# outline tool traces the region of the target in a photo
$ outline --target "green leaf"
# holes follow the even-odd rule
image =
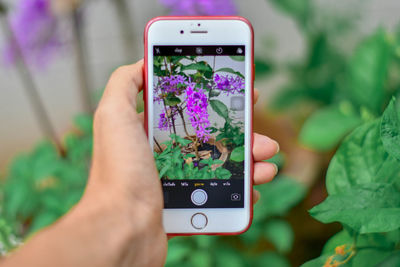
[[[256,77],[261,76],[268,75],[272,70],[273,69],[272,64],[271,62],[268,62],[264,60],[259,59],[255,59],[255,73]]]
[[[267,217],[274,216],[281,216],[287,213],[291,208],[297,204],[304,198],[306,191],[306,187],[293,179],[285,176],[280,175],[271,182],[267,184],[258,186],[257,188],[260,192],[262,196],[259,201],[255,206],[254,215],[254,221],[260,220]]]
[[[367,107],[372,112],[376,114],[380,114],[384,103],[385,97],[384,85],[388,74],[388,67],[390,60],[390,47],[386,39],[386,33],[380,28],[376,33],[362,42],[357,48],[349,66],[348,75],[349,73],[347,91],[352,101],[360,106]]]
[[[400,120],[398,112],[395,106],[395,100],[393,99],[388,106],[385,111],[382,117],[381,126],[381,136],[384,148],[389,154],[399,160],[400,160]]]
[[[353,242],[353,239],[348,232],[349,231],[343,230],[337,233],[333,236],[325,243],[322,253],[321,252],[322,255],[327,254],[331,255],[335,254],[335,248],[338,246],[344,245],[348,245],[351,246]]]
[[[269,220],[265,226],[264,232],[264,236],[273,244],[280,253],[286,253],[290,251],[292,247],[294,239],[294,234],[292,228],[288,222],[278,219],[273,220]]]
[[[44,212],[40,214],[36,214],[35,218],[31,226],[30,227],[30,233],[33,233],[51,224],[57,220],[59,216],[56,214],[49,212]]]
[[[159,175],[160,178],[163,178],[166,172],[170,169],[171,165],[169,161],[167,161],[163,168],[160,170]]]
[[[288,88],[283,88],[276,93],[272,98],[271,102],[269,104],[269,108],[275,111],[283,111],[288,109],[288,108],[308,99],[308,95],[309,93],[308,89],[304,88],[299,88],[295,87],[295,88],[290,87]]]
[[[280,152],[276,154],[271,158],[267,160],[264,160],[264,162],[267,162],[275,164],[278,168],[279,169],[283,168],[283,167],[285,163],[285,157],[283,153],[281,152]]]
[[[165,265],[174,265],[178,264],[184,260],[184,258],[190,256],[191,249],[187,245],[182,242],[169,242],[168,247],[168,252],[166,261]]]
[[[185,65],[181,67],[181,71],[193,70],[206,72],[207,71],[212,72],[212,68],[204,61],[201,61],[201,62],[189,64],[190,65]]]
[[[244,161],[245,155],[244,146],[240,146],[242,147],[237,147],[232,151],[230,156],[230,160],[237,162],[241,162]]]
[[[216,97],[220,95],[221,91],[217,90],[211,90],[209,94],[210,99],[212,97]]]
[[[224,72],[234,74],[241,77],[242,78],[244,78],[244,75],[239,72],[232,69],[233,68],[223,67],[225,68],[221,68],[215,71],[218,72]]]
[[[219,100],[209,100],[209,103],[214,111],[220,116],[225,119],[228,119],[229,117],[229,113],[228,109],[224,103]]]
[[[378,248],[373,248],[369,249],[363,249],[357,252],[355,256],[351,261],[352,266],[356,267],[359,266],[371,266],[376,267],[378,263],[382,261],[390,255],[390,251],[381,250]],[[391,267],[397,266],[399,265],[391,265]]]
[[[220,167],[215,170],[216,178],[219,179],[229,179],[232,175],[230,171],[224,168]]]
[[[299,138],[301,143],[310,148],[320,151],[329,151],[339,144],[340,140],[352,130],[361,123],[361,119],[355,114],[350,111],[345,111],[337,106],[322,109],[317,111],[310,117],[306,121],[301,130]]]
[[[355,129],[343,142],[331,161],[328,169],[326,181],[327,190],[330,195],[346,191],[350,188],[365,184],[374,183],[396,183],[400,186],[400,163],[386,152],[380,139],[380,121],[376,120],[365,124]]]
[[[181,100],[177,97],[172,95],[168,95],[165,99],[164,102],[165,100],[165,105],[171,106],[175,106],[181,103]]]
[[[245,60],[245,56],[228,56],[233,60],[243,62]]]
[[[400,227],[400,193],[394,186],[386,184],[371,183],[369,184],[359,185],[344,192],[331,195],[323,202],[310,210],[311,216],[324,223],[329,223],[337,221],[351,228],[360,233],[366,233],[385,232],[394,230]]]
[[[291,266],[287,259],[277,253],[273,252],[265,252],[259,256],[252,259],[252,262],[251,266],[258,267],[270,266],[277,267],[287,267]]]
[[[248,246],[254,245],[257,241],[261,239],[263,235],[263,230],[260,224],[253,224],[249,229],[248,231],[247,231],[243,234],[239,236],[242,241]]]
[[[330,255],[323,255],[319,257],[306,262],[307,263],[302,264],[301,267],[319,267],[324,266],[324,265],[326,261],[329,256]]]
[[[375,266],[377,267],[387,267],[400,266],[400,251],[396,251],[394,252],[393,252],[381,262],[380,263]]]
[[[212,266],[212,260],[210,252],[207,250],[193,250],[191,253],[189,260],[190,260],[191,264],[191,266],[196,267]]]
[[[308,19],[312,17],[310,14],[312,11],[311,1],[309,0],[270,0],[276,7],[280,9],[284,12],[291,16],[299,22],[301,26],[306,27],[306,26]]]
[[[245,262],[243,258],[243,254],[238,252],[237,250],[232,248],[228,246],[220,246],[219,245],[217,253],[218,255],[219,256],[215,257],[216,265],[214,266],[221,267],[227,266],[232,267],[241,267],[245,266]]]
[[[93,121],[93,117],[89,115],[83,114],[79,114],[81,115],[76,116],[74,121],[76,126],[84,133],[91,134],[92,132]]]

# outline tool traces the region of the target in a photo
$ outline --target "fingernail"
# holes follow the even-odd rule
[[[276,154],[280,152],[280,146],[278,142],[274,140],[273,140],[275,143],[277,147],[277,149]]]
[[[273,163],[275,170],[275,175],[277,175],[279,170],[278,166],[276,165],[278,164]]]

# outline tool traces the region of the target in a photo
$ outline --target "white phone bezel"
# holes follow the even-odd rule
[[[153,133],[152,122],[154,118],[153,113],[153,46],[158,45],[245,45],[245,107],[245,167],[244,208],[216,208],[208,209],[204,208],[186,209],[163,209],[163,222],[165,231],[169,234],[178,234],[239,233],[247,229],[250,223],[251,217],[251,180],[250,174],[251,154],[251,128],[252,120],[251,116],[252,78],[252,31],[249,25],[245,22],[241,20],[231,19],[216,20],[210,19],[195,19],[191,20],[185,19],[180,20],[176,19],[172,20],[159,20],[155,21],[148,27],[147,38],[147,49],[148,69],[147,74],[148,83],[147,96],[148,136],[149,140],[153,140]],[[191,219],[194,214],[199,212],[205,214],[208,219],[208,225],[203,229],[199,230],[194,228],[191,224]],[[190,33],[193,30],[198,30],[207,31],[207,34]],[[183,29],[184,33],[180,34]],[[152,146],[154,142],[150,142]]]

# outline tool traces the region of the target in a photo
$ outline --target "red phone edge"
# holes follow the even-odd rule
[[[148,78],[148,31],[150,27],[154,22],[162,20],[239,20],[245,22],[249,27],[251,31],[251,69],[250,69],[252,73],[250,74],[251,80],[251,105],[253,108],[250,109],[251,115],[250,132],[253,133],[253,125],[254,102],[254,80],[255,76],[254,57],[254,30],[252,25],[249,20],[243,17],[239,16],[160,16],[152,19],[146,24],[144,32],[144,67],[143,76],[144,74],[145,87],[143,91],[144,109],[144,125],[147,136],[148,134],[148,107],[147,102]],[[251,150],[250,157],[250,216],[249,223],[245,229],[241,231],[237,232],[227,233],[182,233],[166,234],[169,236],[181,236],[204,235],[239,235],[245,233],[251,226],[253,219],[253,189],[254,169],[254,165],[253,154]],[[254,133],[251,136],[251,149],[253,148],[254,140]]]

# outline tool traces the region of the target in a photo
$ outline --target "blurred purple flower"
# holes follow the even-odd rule
[[[210,128],[210,123],[208,118],[209,116],[207,109],[208,105],[208,99],[204,90],[199,88],[196,90],[194,84],[190,84],[186,89],[186,94],[187,108],[186,112],[189,117],[192,126],[196,132],[196,135],[201,141],[206,142],[208,141],[210,133],[209,126]]]
[[[160,0],[160,3],[170,10],[172,15],[203,15],[207,16],[218,15],[233,15],[237,14],[237,9],[235,4],[233,0]]]
[[[10,24],[16,40],[27,63],[36,65],[39,67],[43,67],[60,47],[61,43],[57,29],[57,20],[53,13],[52,13],[50,0],[19,0],[15,13],[11,15]],[[12,40],[10,40],[4,51],[4,56],[7,63],[14,64],[18,59],[18,51]]]
[[[187,78],[181,75],[171,75],[173,76],[169,76],[161,77],[159,78],[157,86],[154,87],[154,101],[160,103],[164,96],[169,93],[173,93],[175,95],[180,95],[183,91],[182,89],[186,88],[187,84],[188,86]]]
[[[167,112],[164,112],[160,114],[158,125],[158,128],[163,131],[168,131],[173,125],[172,126],[172,121],[175,120],[176,117],[178,113],[176,107],[169,107],[171,108],[167,108]]]
[[[232,94],[238,93],[239,94],[244,94],[244,88],[245,86],[244,79],[239,76],[234,77],[229,75],[225,76],[220,75],[216,74],[214,78],[214,82],[216,83],[217,90],[218,89],[226,93],[227,95]]]

